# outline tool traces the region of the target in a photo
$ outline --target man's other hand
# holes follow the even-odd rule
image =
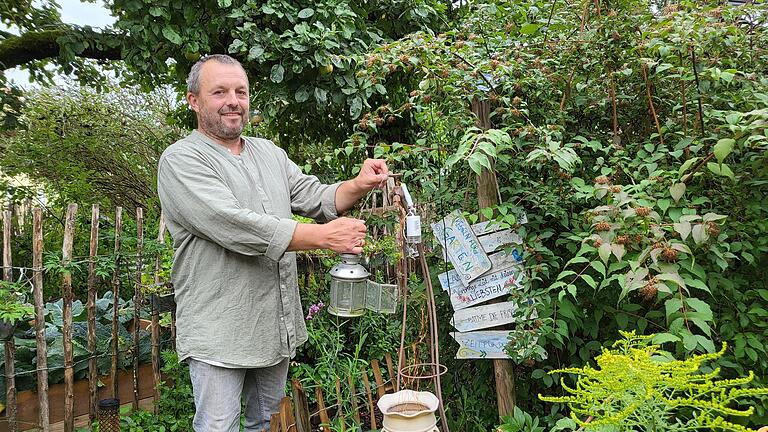
[[[362,220],[352,218],[342,217],[322,225],[324,228],[324,248],[332,250],[339,253],[351,253],[358,254],[362,253],[367,228]]]
[[[375,188],[382,188],[387,181],[389,172],[386,162],[382,159],[367,159],[363,164],[358,175],[355,179],[355,181],[360,188],[365,191],[369,191]]]

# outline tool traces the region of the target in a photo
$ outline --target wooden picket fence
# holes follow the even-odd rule
[[[376,431],[381,425],[381,415],[376,405],[379,398],[385,394],[395,390],[395,374],[391,355],[387,353],[385,358],[388,377],[385,381],[379,360],[371,360],[370,365],[374,378],[374,383],[370,382],[367,368],[363,366],[359,372],[363,389],[359,390],[355,387],[356,377],[349,373],[345,378],[336,377],[335,392],[329,399],[336,402],[331,405],[326,405],[326,396],[319,385],[314,387],[316,403],[314,409],[310,409],[305,389],[297,379],[293,379],[291,385],[291,394],[281,400],[278,413],[272,413],[269,432],[311,432],[319,429],[321,425],[326,425],[324,430],[329,431],[328,425],[333,425],[343,432],[350,426],[345,419],[351,417],[351,423],[361,428],[366,427]],[[346,401],[342,395],[342,389],[346,385],[349,396]],[[351,411],[347,415],[344,411],[345,407]],[[331,418],[336,420],[332,424]]]
[[[14,432],[34,428],[44,432],[52,431],[48,381],[47,346],[45,336],[45,305],[43,295],[43,210],[35,207],[32,211],[32,247],[33,265],[31,278],[35,312],[34,325],[38,363],[36,368],[38,417],[36,422],[25,421],[21,423],[17,417],[18,405],[14,366],[15,350],[14,338],[5,341],[6,417],[7,430]],[[103,397],[105,392],[96,388],[100,379],[108,383],[107,397],[120,397],[120,381],[126,381],[118,369],[118,344],[119,324],[117,304],[121,288],[120,274],[122,250],[121,239],[123,223],[122,208],[117,206],[114,217],[115,240],[114,245],[115,272],[110,282],[114,300],[112,327],[111,366],[109,377],[98,377],[96,361],[96,306],[97,284],[96,265],[98,254],[100,207],[94,203],[91,210],[90,238],[88,264],[87,293],[87,350],[92,354],[88,360],[88,393],[89,397],[88,424],[92,424],[97,417],[97,406],[99,397]],[[63,272],[62,276],[64,372],[63,409],[63,432],[75,432],[75,385],[73,363],[72,317],[73,291],[71,273]],[[136,236],[134,298],[134,323],[132,347],[133,358],[130,380],[133,409],[138,409],[140,404],[139,327],[139,310],[142,303],[141,278],[143,270],[144,218],[143,208],[136,208]],[[160,380],[160,331],[158,310],[152,310],[151,337],[152,388],[154,400],[158,397],[156,388]],[[12,283],[14,279],[11,245],[13,212],[7,209],[3,214],[3,279]],[[63,265],[71,264],[75,229],[75,219],[78,208],[77,204],[69,204],[64,222],[64,232],[62,248]],[[165,225],[161,218],[157,241],[163,244],[165,235]],[[156,284],[161,263],[158,257],[153,268]],[[174,340],[173,328],[171,324],[171,340]]]
[[[74,298],[71,274],[64,272],[60,283],[63,303],[64,382],[49,389],[43,289],[44,274],[43,209],[32,208],[32,275],[31,280],[35,312],[34,324],[37,352],[37,391],[17,393],[14,368],[15,348],[14,337],[5,341],[6,417],[0,420],[0,432],[7,430],[13,432],[33,429],[44,432],[55,431],[74,432],[76,416],[80,427],[86,425],[81,401],[75,408],[75,400],[88,399],[87,425],[93,424],[98,415],[98,401],[103,398],[118,398],[124,401],[131,399],[132,409],[151,407],[158,397],[157,385],[160,381],[160,337],[159,314],[153,307],[151,325],[151,380],[148,365],[139,366],[139,309],[142,303],[141,285],[143,272],[153,272],[156,284],[161,263],[159,256],[155,261],[154,268],[144,269],[144,213],[142,208],[136,208],[136,240],[135,255],[124,253],[120,238],[123,234],[123,210],[117,206],[113,219],[115,232],[113,254],[115,270],[110,281],[114,299],[119,299],[121,284],[120,273],[121,259],[135,259],[134,296],[134,331],[130,350],[133,354],[131,370],[121,371],[118,367],[118,307],[113,308],[110,376],[98,377],[95,354],[97,344],[95,323],[97,287],[96,263],[98,258],[100,207],[93,204],[91,211],[87,288],[87,349],[92,354],[88,361],[87,383],[74,381],[72,328],[72,306]],[[336,379],[336,393],[328,398],[319,385],[312,387],[316,404],[311,411],[305,389],[299,381],[292,380],[292,393],[281,401],[279,412],[272,414],[270,431],[287,432],[307,432],[318,430],[317,425],[330,423],[332,418],[343,432],[346,428],[343,418],[351,419],[360,426],[364,423],[374,429],[381,426],[375,403],[383,394],[394,390],[396,381],[392,356],[387,354],[384,359],[368,362],[375,381],[370,383],[368,371],[364,366],[356,373]],[[3,278],[10,283],[15,279],[11,248],[13,212],[7,209],[3,214]],[[63,224],[62,266],[72,262],[77,204],[69,204]],[[161,216],[157,238],[158,243],[164,242],[166,228]],[[172,315],[171,344],[175,339],[175,316]],[[63,400],[63,409],[59,403],[51,409],[50,401]],[[381,361],[386,362],[386,381],[381,366]],[[349,398],[342,400],[342,387]],[[20,402],[23,418],[18,417]],[[96,387],[101,380],[105,388]],[[327,405],[326,398],[334,403]]]

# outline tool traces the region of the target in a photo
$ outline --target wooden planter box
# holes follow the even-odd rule
[[[18,393],[18,404],[17,423],[20,431],[35,430],[39,420],[39,408],[37,391],[24,391]],[[87,426],[89,410],[89,384],[88,379],[74,381],[74,416],[85,416],[85,424],[80,424],[83,419],[75,423],[79,427]],[[64,420],[64,383],[49,386],[49,419],[52,426]],[[139,405],[147,407],[147,401],[151,404],[154,392],[152,367],[151,363],[139,366],[138,376],[139,390],[139,399],[145,401]],[[132,371],[120,371],[118,377],[119,393],[118,397],[122,404],[131,404],[133,400],[133,382]],[[104,385],[98,389],[98,399],[110,398],[112,386],[110,376],[101,376],[100,380]],[[9,428],[6,417],[4,415],[0,420],[0,432],[7,432]],[[59,430],[53,426],[51,430]]]

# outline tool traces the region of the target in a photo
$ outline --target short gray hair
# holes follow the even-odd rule
[[[187,78],[187,92],[195,94],[198,94],[200,87],[200,72],[204,63],[211,61],[215,61],[221,64],[230,64],[239,66],[247,76],[247,74],[241,63],[236,59],[228,55],[220,54],[213,54],[204,56],[193,65]]]

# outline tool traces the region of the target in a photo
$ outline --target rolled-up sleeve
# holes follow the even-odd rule
[[[304,174],[299,167],[284,154],[284,161],[288,178],[291,197],[291,206],[294,213],[320,221],[325,222],[338,218],[335,198],[337,190],[341,182],[328,185],[321,183],[317,177]]]
[[[243,255],[264,255],[277,262],[286,251],[291,240],[297,224],[294,220],[256,212],[242,206],[221,177],[198,154],[178,151],[164,154],[159,164],[158,175],[158,192],[164,212],[176,221],[193,235],[215,243],[224,248]]]

